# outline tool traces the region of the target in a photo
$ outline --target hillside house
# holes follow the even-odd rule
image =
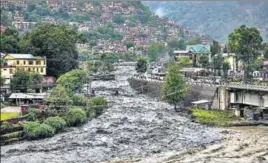
[[[194,55],[191,51],[185,50],[176,50],[174,51],[175,57],[173,58],[177,61],[179,61],[180,57],[186,57],[190,59],[191,64],[195,63],[194,62],[193,58],[194,60]]]
[[[12,26],[19,30],[23,30],[21,31],[27,30],[31,28],[36,25],[36,22],[28,22],[16,21],[12,21]]]
[[[201,55],[208,55],[209,59],[210,62],[211,60],[211,56],[210,45],[206,45],[198,44],[196,45],[187,45],[186,47],[186,51],[191,51],[191,52],[193,55],[193,65],[198,66],[200,65],[199,62]]]
[[[24,21],[24,17],[19,11],[15,11],[14,15],[13,16],[13,20],[16,21]]]

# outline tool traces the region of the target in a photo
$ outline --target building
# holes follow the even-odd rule
[[[0,34],[5,32],[6,28],[4,25],[0,24]]]
[[[34,72],[38,73],[42,75],[46,75],[46,68],[47,66],[46,57],[36,56],[34,56],[30,54],[6,54],[2,59],[4,63],[2,67],[1,65],[1,77],[5,78],[6,85],[7,84],[9,84],[12,77],[14,73],[18,70],[22,70],[30,72]]]
[[[210,45],[196,44],[198,45],[187,45],[186,47],[186,51],[191,51],[191,52],[193,55],[193,64],[198,66],[199,64],[199,62],[200,56],[204,55],[208,55],[209,59],[209,62],[211,62],[211,56]]]
[[[175,57],[174,59],[177,61],[179,61],[179,58],[182,57],[186,57],[190,59],[190,63],[193,64],[194,63],[193,59],[194,59],[193,53],[191,51],[183,50],[176,50],[174,51]]]

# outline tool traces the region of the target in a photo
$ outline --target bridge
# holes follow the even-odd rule
[[[268,108],[268,84],[265,83],[261,84],[254,84],[256,85],[251,84],[237,83],[213,84],[191,81],[193,82],[187,82],[191,89],[198,92],[198,89],[201,94],[205,94],[202,92],[208,90],[214,90],[209,92],[209,96],[201,96],[201,98],[208,98],[209,101],[211,101],[210,107],[213,106],[213,108],[222,110],[231,109],[238,115],[243,115],[245,116],[249,114],[264,108]],[[137,75],[131,78],[144,83],[147,82],[160,86],[165,81],[160,79],[154,79],[143,76],[137,76]]]
[[[257,91],[263,91],[268,92],[268,84],[265,83],[261,84],[256,84],[254,85],[241,83],[237,83],[221,84],[213,84],[209,83],[199,82],[191,81],[193,82],[187,82],[188,85],[198,85],[202,86],[217,87],[224,87],[232,89],[250,90]],[[159,78],[160,77],[150,78],[142,76],[135,76],[132,78],[136,78],[134,79],[139,80],[151,82],[164,83],[164,80]]]

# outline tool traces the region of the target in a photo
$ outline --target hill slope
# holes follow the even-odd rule
[[[268,37],[268,3],[266,2],[207,2],[191,2],[143,2],[154,12],[160,16],[171,18],[178,24],[187,27],[191,28],[202,34],[209,34],[215,39],[222,41],[226,41],[229,33],[235,28],[240,25],[245,24],[249,26],[254,26],[258,28],[262,32],[263,36],[267,41]]]

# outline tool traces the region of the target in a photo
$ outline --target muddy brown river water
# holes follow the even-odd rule
[[[127,79],[133,75],[135,71],[133,66],[120,66],[116,72],[116,81],[93,81],[92,87],[122,88],[123,92],[118,96],[114,96],[108,91],[102,91],[95,92],[99,95],[105,96],[111,105],[104,114],[97,118],[90,121],[78,128],[70,128],[68,132],[62,133],[50,138],[34,141],[25,141],[1,147],[1,162],[6,163],[43,163],[94,162],[106,162],[112,160],[122,160],[119,162],[133,162],[133,158],[140,158],[135,161],[146,162],[205,162],[206,159],[213,159],[215,155],[214,161],[220,162],[223,161],[222,156],[233,157],[225,154],[230,150],[236,151],[241,149],[229,149],[228,145],[234,144],[235,137],[227,137],[231,135],[237,135],[241,143],[243,142],[239,136],[238,132],[233,129],[224,129],[208,127],[198,124],[192,122],[187,118],[174,111],[173,107],[163,102],[157,101],[146,96],[138,94],[130,88]],[[263,150],[263,156],[267,150],[267,137],[261,140],[265,142],[260,149],[256,147],[256,150]],[[246,142],[248,145],[241,144],[242,148],[245,146],[249,147],[254,144]],[[247,139],[249,139],[251,132],[246,131]],[[242,161],[237,158],[237,154],[233,154],[237,161]],[[265,155],[259,159],[266,159]],[[219,142],[223,138],[227,140]],[[192,152],[186,152],[191,148]],[[230,142],[224,145],[223,142]]]

